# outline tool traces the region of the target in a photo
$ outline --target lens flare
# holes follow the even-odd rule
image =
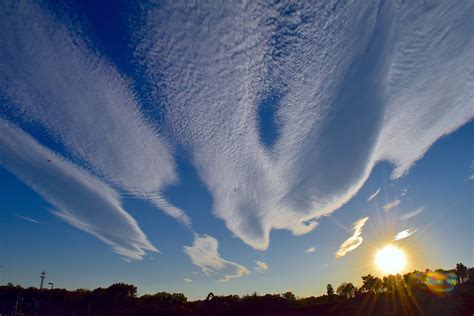
[[[403,268],[405,267],[406,263],[406,257],[404,252],[398,248],[391,245],[387,245],[376,253],[375,260],[376,266],[385,274],[395,274],[400,273]]]
[[[457,283],[457,279],[456,275],[452,272],[445,272],[447,273],[430,271],[426,273],[426,283],[428,287],[432,292],[439,293],[445,293],[451,291]]]

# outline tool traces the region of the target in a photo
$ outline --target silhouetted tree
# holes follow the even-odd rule
[[[468,281],[470,282],[474,282],[474,267],[472,267],[468,269]]]
[[[405,287],[403,286],[404,282],[402,276],[399,274],[395,275],[390,275],[383,277],[383,286],[387,291],[391,292],[398,291],[396,290]]]
[[[382,280],[383,284],[383,288],[387,291],[391,292],[392,288],[394,284],[393,275],[389,275],[387,276],[383,276]]]
[[[361,292],[370,292],[375,293],[382,289],[383,285],[382,281],[377,277],[373,276],[370,274],[361,277],[363,281],[362,287],[360,288]]]
[[[356,288],[352,283],[348,283],[344,282],[338,287],[336,291],[337,293],[338,294],[347,298],[351,298],[355,297],[356,289]]]
[[[294,301],[296,300],[296,296],[290,291],[284,293],[282,295],[280,295],[288,301]]]
[[[165,292],[159,292],[152,295],[147,294],[147,295],[142,296],[141,299],[145,302],[149,304],[167,305],[174,304],[182,304],[187,302],[187,299],[185,295],[181,293],[173,293],[173,294]]]
[[[331,284],[327,284],[327,295],[330,296],[334,295],[334,290],[332,285]]]
[[[133,285],[122,283],[117,283],[110,286],[101,293],[104,297],[105,295],[106,302],[116,304],[125,302],[136,296],[137,291],[137,287]]]
[[[457,279],[459,283],[462,283],[466,281],[468,277],[468,270],[466,266],[461,263],[457,263],[459,264],[456,264],[455,274],[457,275]]]

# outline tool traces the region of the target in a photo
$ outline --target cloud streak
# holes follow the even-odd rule
[[[415,229],[407,229],[400,232],[395,235],[393,240],[396,241],[406,238],[414,234],[417,230]]]
[[[191,259],[195,265],[201,268],[202,272],[208,275],[214,275],[219,277],[218,281],[222,282],[226,282],[234,278],[239,278],[245,275],[249,275],[250,271],[245,266],[223,259],[218,252],[218,241],[214,238],[207,235],[195,236],[192,246],[185,246],[184,251]]]
[[[375,192],[368,197],[367,202],[369,202],[375,198],[379,193],[381,189],[380,186]]]
[[[407,220],[414,217],[418,215],[424,211],[424,207],[422,206],[410,212],[406,213],[401,216],[400,215],[400,219],[405,220]]]
[[[314,253],[316,250],[317,249],[313,246],[310,247],[305,250],[305,253]]]
[[[392,209],[398,206],[401,202],[401,201],[397,199],[395,200],[394,200],[390,202],[383,206],[383,209],[387,212]]]
[[[359,247],[362,243],[363,242],[363,238],[361,237],[362,229],[365,224],[369,218],[370,217],[364,217],[354,222],[352,226],[353,233],[354,234],[342,243],[339,249],[336,253],[336,258],[339,258],[344,256],[349,252],[354,250]]]
[[[151,244],[136,222],[122,207],[117,193],[108,186],[82,169],[42,146],[31,137],[10,123],[0,119],[0,164],[34,190],[44,199],[56,208],[53,213],[73,226],[91,234],[110,246],[117,253],[129,259],[139,260],[144,256],[146,251],[159,252],[156,248]]]
[[[20,218],[20,219],[28,221],[33,223],[40,224],[40,222],[39,221],[32,218],[20,215],[16,215],[16,217]]]

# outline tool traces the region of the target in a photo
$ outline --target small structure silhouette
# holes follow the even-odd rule
[[[207,295],[206,300],[206,301],[210,301],[214,299],[215,297],[215,295],[211,292]]]

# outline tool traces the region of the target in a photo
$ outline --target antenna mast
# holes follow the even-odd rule
[[[43,270],[41,273],[41,277],[40,275],[41,280],[40,287],[40,291],[43,287],[44,280],[46,277],[46,271]]]

